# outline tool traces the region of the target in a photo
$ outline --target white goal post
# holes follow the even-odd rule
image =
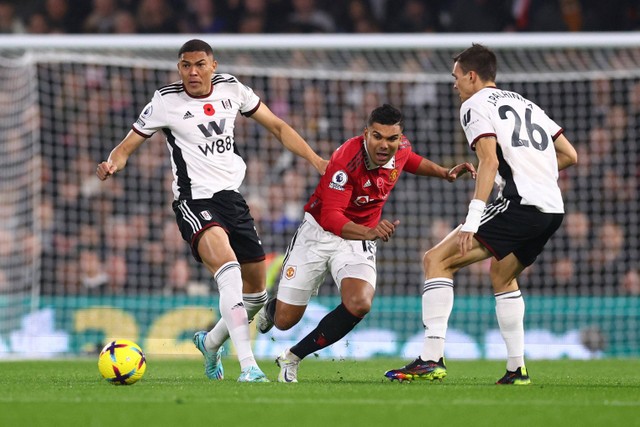
[[[565,223],[535,264],[523,273],[521,284],[527,303],[528,350],[533,357],[635,356],[640,354],[640,240],[638,192],[640,180],[640,33],[290,35],[219,35],[203,34],[119,36],[16,35],[0,36],[0,358],[23,353],[41,355],[91,353],[110,337],[133,339],[152,353],[196,354],[188,341],[189,333],[215,321],[216,292],[203,268],[194,262],[177,231],[170,207],[168,155],[159,134],[142,147],[122,173],[104,184],[94,176],[95,167],[126,133],[156,89],[177,79],[177,50],[187,40],[199,37],[213,45],[219,72],[234,74],[326,157],[346,139],[361,132],[368,111],[384,102],[394,104],[406,114],[405,132],[417,152],[445,166],[476,159],[466,144],[458,120],[458,101],[452,89],[452,56],[473,43],[482,43],[497,51],[499,86],[518,91],[548,111],[578,148],[580,164],[560,174],[567,208]],[[360,357],[382,354],[413,356],[421,337],[420,294],[422,253],[463,220],[474,185],[469,179],[452,184],[404,175],[385,208],[384,216],[402,220],[396,236],[379,248],[378,296],[371,314],[347,339],[351,342],[321,354]],[[293,158],[250,120],[238,119],[236,144],[249,164],[243,192],[251,206],[270,261],[270,287],[277,276],[279,261],[302,215],[302,207],[318,180],[309,166]],[[487,266],[481,263],[457,274],[450,357],[500,357]],[[256,354],[269,357],[301,332],[297,330],[273,337],[257,337]],[[336,302],[336,287],[326,283],[309,318]]]

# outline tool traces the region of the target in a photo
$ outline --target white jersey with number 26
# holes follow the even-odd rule
[[[545,112],[535,104],[517,93],[503,90],[493,87],[489,87],[481,90],[468,99],[461,105],[460,120],[470,146],[474,151],[477,139],[493,136],[497,138],[497,153],[499,161],[498,173],[496,179],[502,197],[517,201],[523,205],[531,205],[546,213],[564,213],[564,206],[558,183],[558,168],[554,141],[564,130],[547,116]]]
[[[260,99],[250,88],[242,84],[233,76],[226,74],[217,74],[212,77],[212,89],[210,94],[196,97],[189,95],[180,81],[163,87],[156,91],[150,103],[146,106],[133,126],[135,132],[147,138],[160,130],[164,133],[171,156],[171,161],[174,178],[172,186],[175,200],[205,199],[222,190],[237,191],[245,176],[246,165],[236,149],[234,137],[235,120],[238,112],[246,116],[253,114],[260,105]]]

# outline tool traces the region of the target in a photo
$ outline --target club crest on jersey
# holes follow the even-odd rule
[[[223,108],[228,109],[232,109],[232,101],[230,99],[226,99],[221,101]]]
[[[152,114],[153,110],[153,106],[149,104],[143,111],[141,115],[142,118],[149,118]]]
[[[203,219],[208,221],[212,219],[211,213],[207,210],[204,210],[199,213],[200,215]]]
[[[390,174],[390,176],[389,178],[391,182],[393,182],[397,179],[398,175],[398,171],[397,169],[393,169]]]
[[[347,173],[341,170],[336,172],[335,172],[331,179],[331,182],[328,187],[335,190],[344,191],[344,185],[347,183],[348,179]]]
[[[296,273],[296,267],[294,266],[288,266],[285,271],[285,278],[287,279],[291,279],[295,277]]]

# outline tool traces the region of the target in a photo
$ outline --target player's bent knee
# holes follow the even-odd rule
[[[425,271],[429,271],[430,269],[437,268],[441,268],[442,262],[442,258],[438,252],[432,249],[424,253],[423,259],[423,266]]]
[[[304,312],[304,307],[301,311],[295,309],[293,313],[288,310],[276,310],[274,321],[274,326],[278,329],[284,331],[289,329],[296,325],[301,319]]]
[[[364,317],[369,313],[371,309],[372,303],[371,299],[362,297],[364,298],[353,298],[348,301],[343,301],[343,303],[349,312],[353,315],[359,317]]]

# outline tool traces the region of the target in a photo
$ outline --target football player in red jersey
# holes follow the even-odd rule
[[[333,153],[325,173],[305,207],[305,215],[286,253],[276,299],[269,301],[257,315],[259,332],[266,333],[274,324],[278,329],[286,330],[297,324],[302,317],[311,297],[324,281],[327,273],[331,274],[340,291],[342,303],[324,317],[313,331],[290,349],[285,350],[276,360],[281,369],[278,379],[281,382],[297,382],[297,367],[303,358],[338,341],[354,328],[370,310],[376,287],[376,240],[388,241],[399,224],[398,220],[381,219],[382,209],[403,171],[417,175],[439,177],[452,182],[467,171],[475,177],[475,168],[469,163],[463,163],[447,169],[413,152],[410,142],[403,134],[403,114],[391,105],[386,104],[373,110],[370,114],[363,134],[349,139]]]

